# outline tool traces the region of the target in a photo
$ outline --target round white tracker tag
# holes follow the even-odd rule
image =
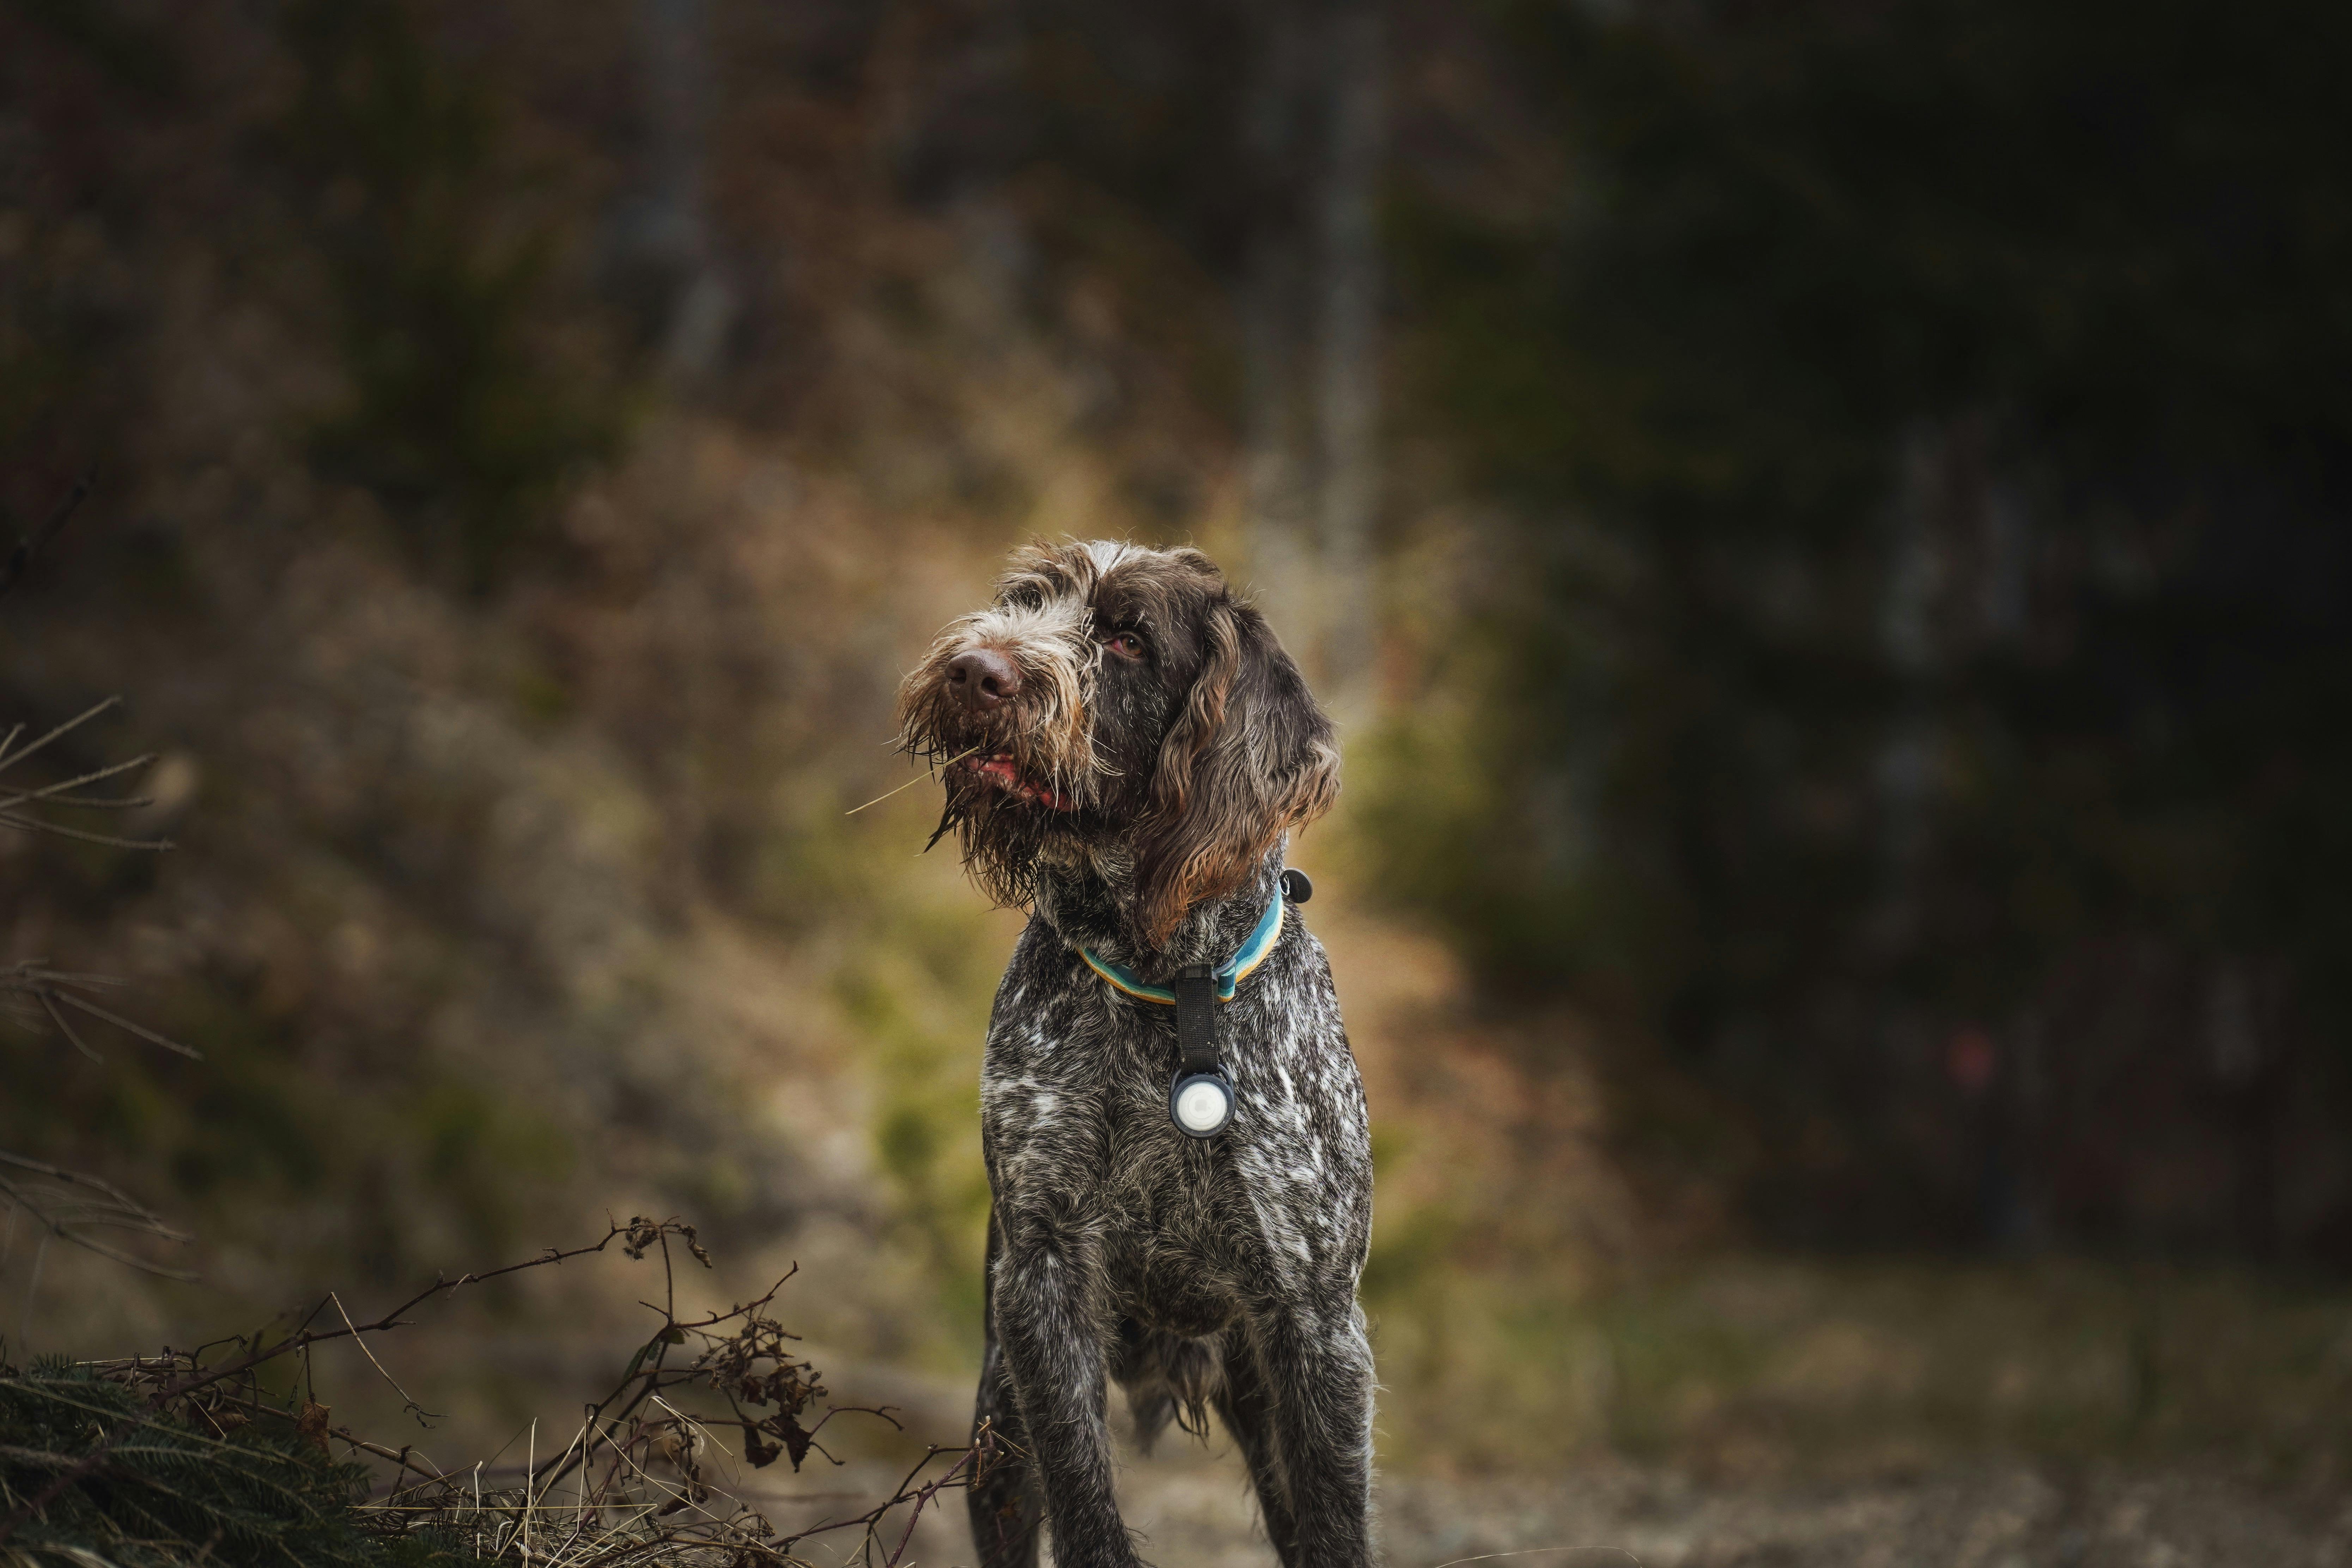
[[[1223,1130],[1231,1118],[1234,1110],[1232,1089],[1219,1076],[1197,1074],[1181,1079],[1176,1085],[1171,1100],[1171,1119],[1181,1131],[1197,1138],[1206,1138]]]

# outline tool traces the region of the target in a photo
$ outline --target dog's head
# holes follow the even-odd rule
[[[1122,872],[1136,936],[1157,949],[1190,907],[1238,889],[1283,834],[1324,814],[1338,793],[1338,756],[1329,722],[1259,612],[1235,596],[1208,558],[1191,549],[1161,551],[1099,542],[1028,548],[1016,555],[991,605],[951,623],[901,686],[901,742],[911,754],[945,766],[946,806],[940,831],[958,830],[968,868],[995,899],[1026,902],[1042,860],[1089,858]]]

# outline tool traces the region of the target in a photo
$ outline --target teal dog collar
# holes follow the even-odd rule
[[[1284,921],[1285,898],[1279,889],[1238,952],[1213,973],[1218,1001],[1232,1001],[1239,983],[1260,966],[1277,943]],[[1111,985],[1130,996],[1165,1005],[1175,1005],[1178,999],[1173,990],[1143,983],[1127,967],[1102,959],[1083,945],[1077,951],[1083,961]]]

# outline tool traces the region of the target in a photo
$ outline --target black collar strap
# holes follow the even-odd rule
[[[1219,1004],[1232,994],[1233,982],[1224,977],[1236,965],[1231,961],[1220,969],[1205,964],[1184,965],[1177,973],[1172,988],[1181,1061],[1171,1087],[1169,1108],[1171,1123],[1188,1136],[1203,1140],[1216,1136],[1231,1122],[1237,1097],[1222,1061],[1219,1045]],[[1312,894],[1311,881],[1302,873],[1286,868],[1282,874],[1276,900],[1258,928],[1279,935],[1283,902],[1305,903]]]

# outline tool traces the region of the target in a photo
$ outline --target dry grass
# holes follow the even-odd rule
[[[903,1560],[924,1512],[981,1475],[1000,1450],[997,1436],[984,1429],[964,1448],[929,1448],[891,1490],[798,1530],[783,1531],[722,1479],[722,1471],[835,1459],[824,1438],[835,1418],[856,1415],[897,1426],[889,1409],[831,1405],[817,1369],[795,1352],[798,1340],[770,1313],[790,1274],[755,1300],[696,1315],[678,1308],[678,1272],[711,1267],[692,1225],[635,1217],[592,1243],[432,1283],[388,1311],[359,1321],[331,1292],[293,1324],[184,1352],[80,1363],[78,1371],[135,1396],[136,1405],[80,1456],[59,1455],[37,1490],[1,1498],[0,1540],[66,1506],[74,1487],[122,1487],[116,1458],[143,1431],[192,1434],[226,1463],[247,1430],[389,1467],[385,1486],[354,1515],[369,1534],[414,1541],[460,1559],[582,1568],[658,1563],[678,1568],[792,1568],[804,1542],[845,1538],[868,1568],[892,1568]],[[632,1353],[615,1382],[562,1445],[543,1450],[533,1422],[520,1470],[488,1460],[444,1468],[414,1442],[394,1447],[335,1424],[313,1381],[316,1347],[345,1340],[362,1345],[409,1324],[409,1313],[492,1280],[613,1250],[661,1268],[657,1328]],[[366,1360],[421,1423],[434,1420],[370,1349]],[[28,1376],[0,1369],[0,1378],[37,1393],[58,1384],[59,1368]]]

